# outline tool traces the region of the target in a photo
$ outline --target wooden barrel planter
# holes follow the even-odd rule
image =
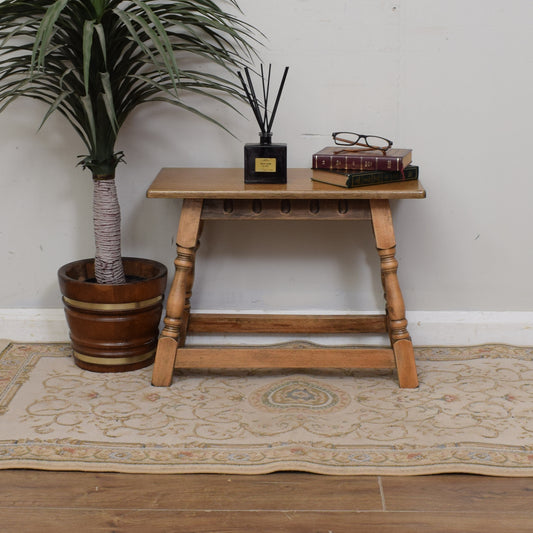
[[[153,361],[157,344],[168,270],[163,264],[150,260],[134,258],[122,258],[128,283],[117,285],[97,284],[94,277],[94,259],[88,259],[76,261],[65,265],[59,269],[58,274],[75,362],[81,368],[97,372],[121,372],[139,369],[150,365]]]

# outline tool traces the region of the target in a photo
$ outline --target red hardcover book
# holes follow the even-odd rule
[[[385,155],[381,151],[376,150],[361,152],[351,152],[347,149],[343,150],[341,146],[329,146],[312,155],[312,168],[326,170],[371,170],[394,171],[402,171],[412,160],[412,149],[388,149]]]

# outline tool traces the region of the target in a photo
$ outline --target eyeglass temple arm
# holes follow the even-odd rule
[[[349,143],[348,146],[356,146],[354,145],[365,147],[371,149],[375,149],[367,145],[369,144],[357,142],[353,143],[352,142],[342,138],[338,137],[335,137],[336,141],[339,141]],[[378,149],[380,148],[375,148]]]
[[[384,154],[384,156],[387,151],[387,149],[381,149],[369,147],[359,148],[351,148],[345,147],[347,148],[340,148],[339,150],[335,150],[334,152],[335,154],[346,153],[359,153],[369,151],[380,151]]]
[[[353,143],[350,141],[346,139],[336,136],[335,139],[337,141],[346,142],[344,143],[349,143],[348,145],[352,146],[355,145],[360,146],[364,146],[368,147],[369,146],[366,142],[365,144],[358,142]],[[390,148],[391,144],[392,146],[392,141],[391,141],[387,139],[383,138],[388,144]],[[375,148],[378,149],[382,149],[380,148]]]
[[[354,143],[346,139],[336,136],[334,136],[335,141],[339,141],[344,142],[349,144],[347,145],[359,144],[358,142]]]

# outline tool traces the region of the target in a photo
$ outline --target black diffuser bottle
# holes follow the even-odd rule
[[[244,148],[244,169],[245,183],[256,183],[283,184],[287,182],[287,144],[273,144],[271,141],[273,135],[269,132],[264,133],[260,132],[260,142],[246,144]]]
[[[251,184],[285,184],[287,180],[287,145],[272,143],[272,126],[288,71],[286,66],[271,116],[269,118],[267,109],[270,86],[271,66],[269,66],[268,75],[266,81],[263,68],[261,64],[261,77],[263,97],[263,103],[259,104],[251,79],[249,70],[245,69],[247,84],[240,72],[239,74],[246,96],[261,130],[259,134],[260,142],[244,144],[244,182]]]

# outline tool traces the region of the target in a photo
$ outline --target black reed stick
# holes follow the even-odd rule
[[[269,118],[268,109],[268,104],[270,92],[271,70],[271,65],[269,65],[267,78],[265,83],[265,72],[262,64],[260,70],[261,83],[262,83],[263,100],[262,104],[258,99],[252,81],[248,67],[245,68],[246,82],[241,72],[238,72],[246,97],[252,109],[262,134],[271,133],[272,127],[286,79],[289,67],[285,67],[284,73],[278,91],[272,113]]]
[[[262,132],[264,133],[264,126],[259,110],[257,100],[253,98],[251,93],[246,84],[241,72],[238,72],[238,74],[245,92],[248,101],[252,109]]]
[[[254,104],[253,105],[258,122],[261,129],[261,132],[265,133],[265,125],[261,117],[259,102],[257,98],[251,78],[250,73],[248,68],[246,66],[245,72],[248,83],[248,87],[251,95],[252,100]]]
[[[267,108],[268,110],[268,100],[270,89],[271,66],[269,63],[268,76],[267,82],[265,88],[265,82],[263,69],[263,65],[261,65],[261,75],[263,88],[264,110],[264,114],[263,123],[268,125]]]
[[[268,131],[271,131],[271,129],[278,106],[282,91],[283,90],[289,67],[285,67],[284,73],[282,79],[275,103],[273,111],[269,122],[268,123]]]

